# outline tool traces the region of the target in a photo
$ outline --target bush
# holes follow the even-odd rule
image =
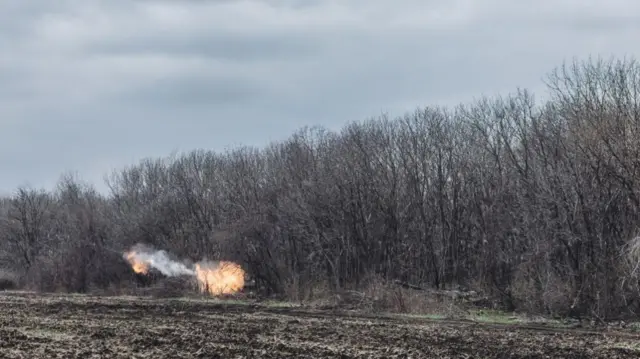
[[[27,286],[32,289],[44,292],[52,292],[59,291],[85,293],[97,290],[118,287],[127,282],[134,282],[135,274],[119,253],[97,249],[90,245],[78,245],[53,256],[39,259],[27,274]]]
[[[15,275],[9,272],[4,271],[0,271],[0,290],[10,290],[17,289],[18,287],[18,281]]]
[[[361,310],[372,313],[396,313],[411,314],[434,315],[451,318],[458,317],[464,313],[464,303],[449,296],[437,295],[436,291],[416,290],[402,287],[396,283],[375,277],[368,277],[357,290],[343,290],[336,292],[328,290],[323,292],[324,296],[317,296],[312,303],[317,306],[342,310]]]

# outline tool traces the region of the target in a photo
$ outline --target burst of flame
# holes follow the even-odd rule
[[[243,289],[245,284],[245,273],[241,266],[235,263],[227,261],[213,262],[203,261],[195,264],[195,270],[185,267],[180,271],[180,274],[192,275],[196,278],[198,286],[201,292],[213,295],[218,295],[233,294]],[[134,271],[139,274],[148,274],[151,266],[155,267],[159,264],[153,261],[149,256],[134,249],[124,253],[124,257],[129,263]],[[165,273],[161,268],[160,270],[163,274]],[[171,270],[167,275],[171,276]]]
[[[141,260],[138,256],[136,251],[130,251],[125,254],[125,257],[130,264],[135,273],[142,274],[147,274],[149,271],[149,264],[146,262]]]
[[[208,293],[212,295],[233,294],[243,289],[245,282],[245,271],[237,264],[232,262],[222,261],[214,266],[210,266],[197,263],[195,267],[196,276],[200,290],[204,293]]]

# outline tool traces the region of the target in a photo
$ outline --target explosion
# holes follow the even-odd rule
[[[130,264],[135,273],[142,274],[148,274],[149,270],[149,264],[139,259],[137,255],[137,252],[133,251],[132,251],[125,253],[125,258]]]
[[[245,281],[245,274],[243,270],[238,264],[232,262],[222,261],[214,265],[207,263],[196,263],[195,268],[196,276],[200,290],[204,293],[209,293],[212,295],[232,294],[239,291],[244,287]]]
[[[157,250],[141,245],[137,245],[129,251],[124,253],[123,256],[128,262],[135,273],[147,275],[152,267],[160,271],[163,275],[171,277],[184,275],[188,275],[194,277],[201,292],[215,295],[233,294],[243,289],[245,284],[245,272],[238,264],[227,261],[211,262],[204,260],[195,264],[195,269],[192,269],[180,261],[174,260],[169,257],[168,253],[162,250]]]

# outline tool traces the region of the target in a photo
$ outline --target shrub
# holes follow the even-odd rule
[[[18,281],[15,274],[11,273],[7,271],[1,271],[0,269],[0,290],[10,290],[17,289],[18,287]]]

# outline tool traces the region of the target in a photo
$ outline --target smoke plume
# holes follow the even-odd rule
[[[225,261],[209,261],[204,259],[194,265],[193,269],[180,261],[172,259],[166,251],[162,250],[156,250],[145,245],[138,244],[129,251],[124,253],[123,256],[129,263],[131,267],[136,273],[145,275],[149,273],[150,268],[154,268],[166,276],[177,276],[186,275],[194,277],[197,280],[198,286],[201,292],[213,295],[232,294],[242,290],[245,284],[245,272],[239,265],[233,262]]]
[[[141,268],[140,270],[136,270],[137,272],[144,273],[148,272],[148,267],[154,268],[166,276],[195,275],[195,271],[189,268],[183,263],[171,259],[166,251],[162,250],[155,250],[149,247],[141,245],[137,245],[130,251],[124,254],[124,256],[134,267],[134,269]]]

